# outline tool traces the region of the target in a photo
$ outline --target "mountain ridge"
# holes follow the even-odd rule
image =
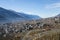
[[[40,17],[36,15],[32,15],[21,13],[14,11],[5,9],[5,8],[0,7],[0,22],[2,20],[6,21],[4,20],[9,21],[13,21],[11,22],[15,21],[26,20],[34,20],[32,19],[36,20],[34,19],[39,19]]]

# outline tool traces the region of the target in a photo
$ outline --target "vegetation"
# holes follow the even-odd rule
[[[47,19],[43,19],[36,21],[38,20],[34,20],[23,22],[19,22],[21,23],[17,22],[19,23],[12,23],[0,24],[0,40],[60,40],[60,19],[56,18],[58,19],[56,21],[55,18],[45,18]]]

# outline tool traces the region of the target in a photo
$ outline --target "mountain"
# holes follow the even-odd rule
[[[34,15],[30,15],[22,13],[17,12],[10,10],[5,9],[1,7],[0,8],[0,22],[10,22],[17,21],[26,20],[30,20],[35,19],[33,20],[38,19],[41,17]]]
[[[1,7],[0,8],[0,23],[3,22],[9,22],[14,21],[18,19],[22,19],[22,17],[18,15],[13,11],[8,10]]]
[[[58,14],[57,17],[60,17],[60,14]]]
[[[25,18],[23,19],[27,19],[30,20],[35,19],[33,20],[37,19],[42,18],[36,15],[30,15],[23,13],[16,13],[19,15],[23,17]]]

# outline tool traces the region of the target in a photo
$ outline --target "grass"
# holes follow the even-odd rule
[[[29,32],[24,36],[23,40],[30,40],[28,39],[33,40],[60,40],[60,29],[55,29],[48,31],[44,32],[40,32],[40,30],[34,30],[36,31],[33,30]]]

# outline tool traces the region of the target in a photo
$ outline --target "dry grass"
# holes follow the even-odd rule
[[[60,40],[60,29],[54,29],[49,31],[43,32],[39,32],[42,30],[37,30],[35,31],[33,30],[29,32],[24,36],[23,40]]]

